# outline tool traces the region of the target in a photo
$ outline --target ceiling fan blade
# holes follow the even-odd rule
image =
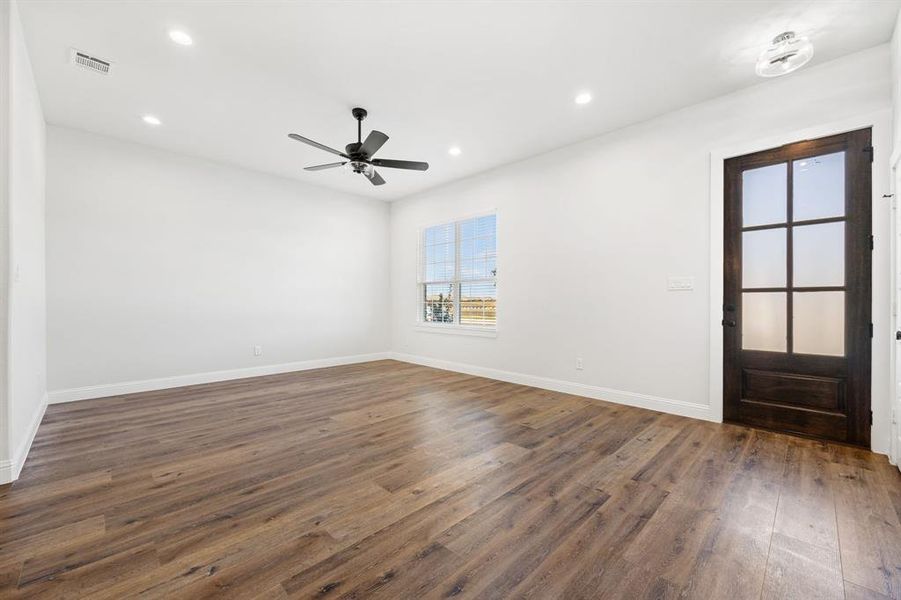
[[[345,162],[341,162],[331,163],[313,166],[305,167],[304,170],[309,171],[317,171],[322,170],[339,167],[347,164],[345,160]]]
[[[287,136],[293,139],[302,142],[317,148],[334,154],[345,158],[349,158],[347,155],[339,151],[319,143],[304,137],[297,134],[292,133]]]
[[[368,157],[372,157],[384,144],[389,138],[387,135],[376,130],[372,130],[367,137],[360,148],[359,152]]]
[[[372,169],[369,173],[363,173],[369,179],[372,184],[377,186],[382,185],[386,183],[384,179],[380,176],[378,172]]]
[[[371,163],[376,166],[400,169],[426,171],[429,167],[428,163],[424,162],[398,160],[390,159],[373,159]]]

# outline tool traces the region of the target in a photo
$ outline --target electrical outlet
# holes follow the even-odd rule
[[[254,356],[261,356],[263,352],[262,347],[261,345],[255,345],[253,348],[253,352]]]
[[[575,366],[576,370],[583,370],[584,366],[583,364],[583,360],[580,356],[576,358]]]

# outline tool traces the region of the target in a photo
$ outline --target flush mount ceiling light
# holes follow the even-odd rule
[[[589,103],[592,99],[591,93],[586,92],[582,92],[577,95],[574,100],[577,105],[583,105]]]
[[[454,147],[449,148],[448,153],[452,156],[458,156],[462,153],[461,149],[457,146],[452,146]]]
[[[157,117],[153,115],[144,115],[142,118],[143,121],[148,124],[153,126],[157,126],[161,125],[161,120]]]
[[[805,37],[797,37],[794,32],[789,31],[776,36],[769,47],[759,57],[756,66],[756,73],[762,77],[775,77],[791,73],[808,63],[813,56],[813,44]]]
[[[178,30],[169,30],[169,36],[172,41],[180,45],[189,46],[193,44],[192,38],[186,33],[182,31]]]

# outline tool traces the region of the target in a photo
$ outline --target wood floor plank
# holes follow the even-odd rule
[[[365,363],[49,406],[20,480],[0,489],[0,597],[23,598],[504,598],[559,599],[596,598],[901,598],[901,474],[883,458],[859,449],[684,418],[395,361]]]
[[[777,483],[752,476],[745,472],[740,472],[728,487],[720,505],[716,510],[714,522],[708,530],[689,576],[683,583],[683,596],[691,598],[757,598],[763,585],[766,572],[767,559],[771,546],[772,529],[779,497],[779,487]]]
[[[346,514],[342,518],[326,523],[325,528],[335,539],[343,539],[364,537],[445,496],[462,487],[472,484],[489,472],[517,459],[528,451],[513,444],[504,443],[456,464],[451,467],[415,484],[400,489],[392,493],[390,500],[373,505],[366,510]]]
[[[669,494],[651,484],[637,481],[627,480],[613,485],[608,484],[603,492],[610,497],[585,522],[566,537],[536,569],[515,588],[515,596],[534,599],[549,598],[593,597],[604,590],[609,581],[596,581],[597,588],[584,582],[586,578],[605,571],[616,562],[618,556],[639,533]]]
[[[764,600],[811,598],[823,600],[841,600],[845,597],[842,576],[841,563],[837,549],[818,547],[776,532],[773,537],[762,596]]]
[[[888,596],[882,594],[847,581],[844,581],[845,600],[889,600]]]
[[[538,505],[542,508],[532,515],[531,526],[519,529],[515,528],[508,536],[496,536],[490,545],[481,545],[471,554],[471,558],[456,572],[446,579],[444,585],[425,597],[504,598],[539,566],[573,529],[585,522],[607,499],[605,495],[593,490],[585,490],[577,493],[571,488],[563,498],[547,499]]]
[[[820,444],[807,440],[798,439],[790,441],[782,481],[783,485],[775,525],[775,532],[821,547],[838,550],[839,544],[834,495],[828,458]]]
[[[901,598],[901,526],[894,508],[877,472],[861,466],[859,460],[831,464],[832,479],[836,500],[835,507],[844,579],[893,598]]]
[[[13,558],[20,559],[27,559],[38,553],[45,552],[49,549],[59,550],[95,541],[103,536],[106,530],[106,524],[104,515],[95,516],[43,531],[28,537],[17,539],[6,539],[5,535],[0,540],[0,562],[6,562]]]
[[[586,572],[571,580],[570,584],[558,598],[569,600],[614,600],[623,599],[648,600],[673,600],[683,597],[680,588],[655,573],[653,567],[647,567],[642,563],[632,563],[620,557],[612,557],[596,570]]]
[[[66,598],[98,597],[122,582],[145,573],[153,571],[159,567],[159,559],[152,543],[131,547],[123,551],[85,564],[79,564],[77,555],[70,558],[74,561],[63,570],[51,562],[37,558],[26,561],[18,584],[26,589],[28,596]]]

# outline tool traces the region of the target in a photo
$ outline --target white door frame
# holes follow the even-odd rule
[[[820,138],[841,133],[872,127],[875,152],[873,167],[873,212],[875,244],[873,260],[873,319],[874,327],[871,396],[873,415],[871,446],[874,451],[887,454],[891,452],[891,407],[895,397],[894,373],[891,364],[894,343],[891,301],[884,300],[893,293],[893,273],[895,269],[888,199],[882,199],[890,187],[889,169],[891,138],[891,111],[887,109],[876,112],[758,139],[744,141],[711,150],[710,159],[710,255],[709,275],[710,287],[709,310],[709,403],[712,416],[721,422],[723,417],[723,333],[722,329],[724,206],[723,172],[725,160],[803,140]]]
[[[892,326],[894,331],[901,331],[901,318],[899,318],[899,307],[901,307],[901,259],[899,255],[901,251],[901,224],[899,220],[901,213],[898,209],[901,186],[901,148],[897,148],[890,159],[891,173],[890,181],[892,216],[892,268],[891,272],[892,282]],[[889,456],[890,461],[901,469],[901,379],[901,369],[898,364],[901,355],[898,351],[898,342],[894,341],[891,346],[891,361],[893,392],[891,398],[891,422]]]

